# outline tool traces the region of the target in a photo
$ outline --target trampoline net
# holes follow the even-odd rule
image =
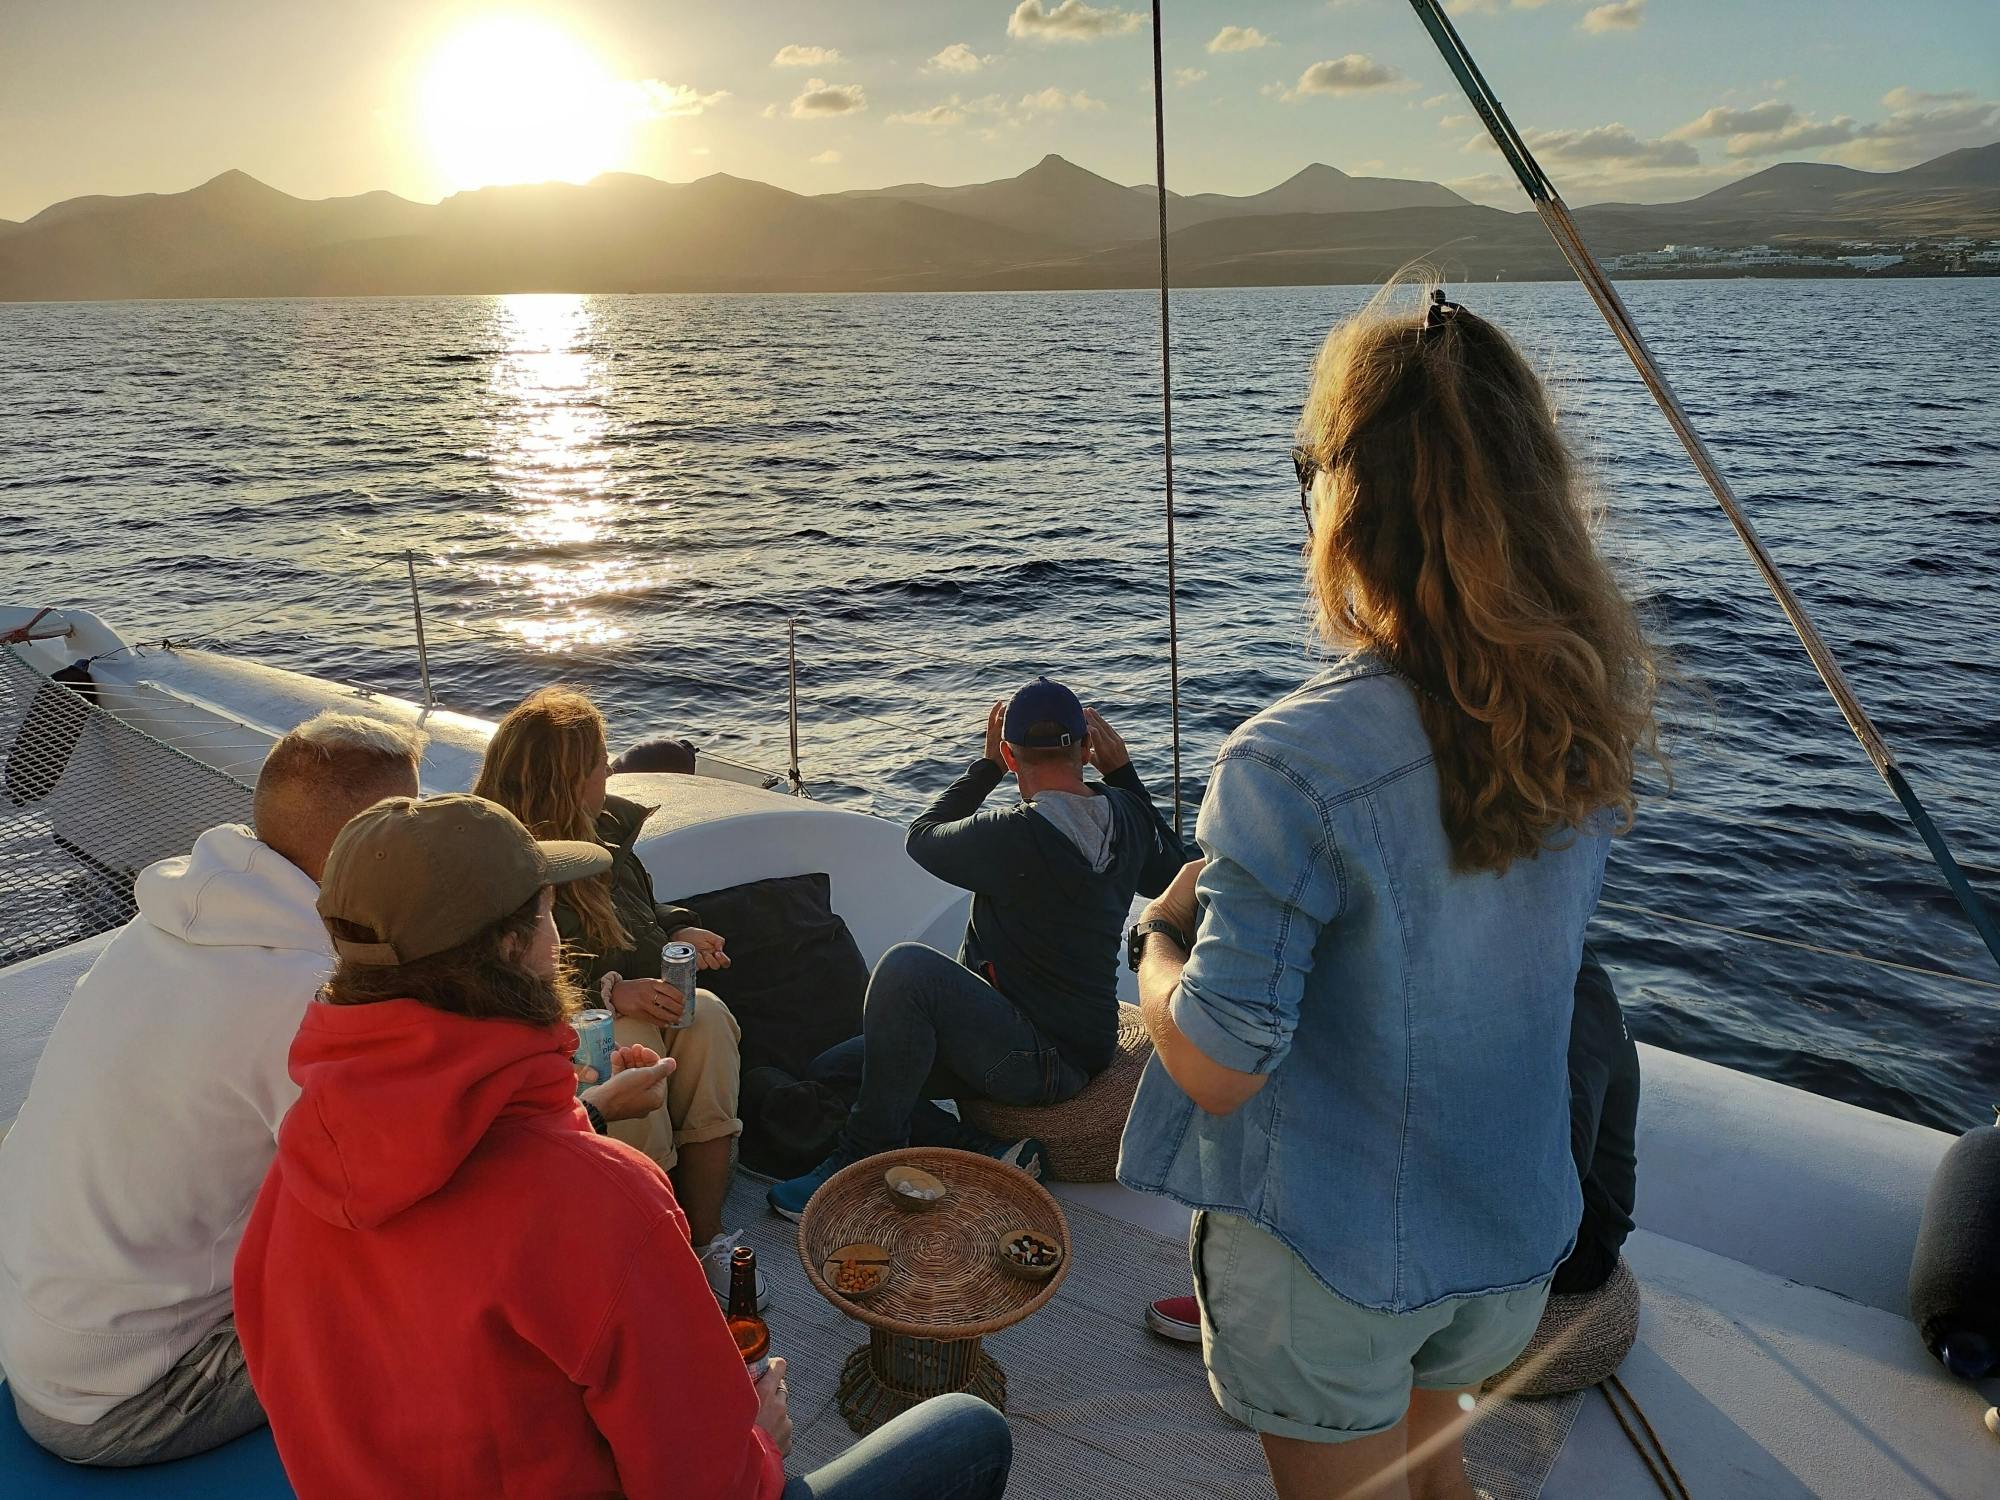
[[[0,647],[0,944],[0,964],[12,963],[118,926],[134,915],[133,882],[140,869],[157,860],[187,852],[201,832],[219,824],[250,821],[252,788],[125,722],[100,705],[88,675],[70,668],[59,679],[46,676],[11,647]]]

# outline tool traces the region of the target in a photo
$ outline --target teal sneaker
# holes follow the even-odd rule
[[[798,1222],[812,1197],[827,1180],[858,1158],[841,1151],[836,1151],[807,1173],[774,1185],[767,1194],[767,1201],[775,1212],[791,1221]]]

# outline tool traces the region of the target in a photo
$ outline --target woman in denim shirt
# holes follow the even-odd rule
[[[1572,991],[1612,829],[1630,823],[1634,751],[1652,748],[1653,659],[1633,612],[1600,554],[1545,388],[1502,332],[1438,294],[1420,316],[1366,312],[1330,335],[1315,370],[1294,456],[1312,496],[1309,574],[1323,632],[1347,658],[1245,724],[1223,745],[1196,829],[1203,852],[1135,930],[1142,1002],[1156,1045],[1125,1134],[1120,1179],[1197,1208],[1191,1246],[1210,1384],[1223,1408],[1260,1433],[1280,1497],[1404,1493],[1426,1500],[1471,1500],[1460,1451],[1461,1396],[1507,1366],[1528,1342],[1582,1208],[1570,1148],[1566,1056]]]

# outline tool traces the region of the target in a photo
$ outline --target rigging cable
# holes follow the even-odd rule
[[[1764,546],[1611,283],[1585,243],[1565,203],[1532,155],[1437,0],[1410,0],[1415,11],[1580,282],[1584,285],[1715,497],[1796,632],[1814,666],[1861,745],[1918,830],[1945,881],[1995,961],[2000,966],[2000,923],[1970,884],[1941,833],[1847,681],[1838,661]]]
[[[1172,378],[1170,348],[1168,210],[1164,123],[1163,58],[1160,0],[1152,0],[1152,53],[1160,273],[1159,277],[1165,510],[1174,829],[1178,838],[1183,832],[1178,648],[1172,409]]]

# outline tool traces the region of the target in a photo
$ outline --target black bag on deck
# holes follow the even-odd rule
[[[796,1079],[806,1077],[814,1060],[826,1049],[859,1033],[868,969],[845,923],[830,908],[830,877],[817,873],[762,880],[686,898],[705,926],[724,936],[731,967],[702,972],[700,982],[727,1002],[742,1029],[742,1071],[775,1066]]]
[[[852,1100],[821,1082],[797,1079],[777,1067],[758,1067],[743,1075],[740,1109],[745,1128],[739,1146],[741,1163],[748,1170],[781,1179],[797,1176],[817,1166],[834,1149]]]

